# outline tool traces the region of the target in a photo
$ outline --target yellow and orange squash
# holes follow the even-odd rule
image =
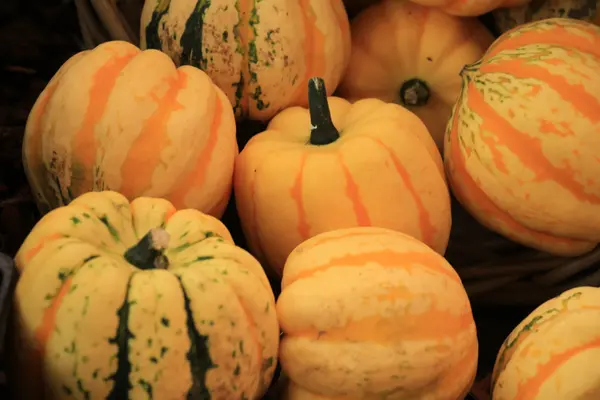
[[[497,28],[502,33],[520,25],[530,22],[550,18],[561,17],[578,19],[588,21],[592,21],[600,7],[600,0],[533,0],[529,3],[516,7],[496,9],[493,13],[493,17]]]
[[[452,15],[463,16],[478,16],[499,8],[514,7],[529,3],[531,0],[409,0],[424,6],[441,8],[443,11]],[[398,1],[406,1],[404,0],[395,0]]]
[[[600,240],[600,164],[598,160],[600,109],[600,28],[590,23],[573,19],[546,19],[521,26],[502,35],[491,47],[482,60],[465,68],[462,73],[464,85],[447,130],[445,149],[446,170],[453,192],[462,205],[485,226],[519,243],[558,255],[577,255],[592,250]]]
[[[42,213],[67,203],[87,191],[116,190],[131,200],[142,195],[166,198],[179,208],[194,208],[218,217],[222,215],[230,197],[235,156],[238,152],[234,114],[227,98],[201,70],[188,66],[176,68],[169,56],[155,50],[142,51],[128,42],[115,41],[102,44],[92,50],[80,52],[66,61],[39,96],[28,118],[23,145],[23,160],[29,183]]]
[[[286,109],[271,121],[266,131],[254,136],[238,156],[234,176],[235,197],[242,228],[252,253],[266,265],[280,274],[287,257],[298,244],[315,235],[332,229],[359,226],[379,226],[405,232],[421,240],[441,254],[445,253],[451,222],[449,192],[445,180],[441,157],[428,131],[419,118],[399,105],[386,103],[376,99],[362,99],[353,104],[339,97],[327,97],[323,80],[314,77],[309,84],[309,109],[295,107]]]
[[[28,236],[15,258],[20,275],[15,294],[15,360],[10,372],[16,375],[17,399],[56,399],[77,398],[140,399],[145,398],[168,399],[259,399],[271,382],[277,362],[279,331],[273,293],[261,265],[247,252],[235,246],[227,229],[215,218],[192,209],[178,210],[164,199],[142,197],[131,202],[116,192],[89,192],[45,215]]]
[[[291,382],[287,389],[287,400],[326,399],[418,399],[463,400],[474,380],[478,356],[478,341],[469,299],[457,273],[443,257],[421,242],[403,233],[375,227],[357,227],[332,231],[317,235],[301,244],[290,254],[283,271],[282,292],[277,301],[277,314],[283,335],[279,352],[282,369]]]
[[[441,150],[446,126],[453,106],[461,90],[462,79],[459,74],[463,67],[480,59],[494,39],[482,24],[475,18],[462,18],[450,15],[440,10],[423,6],[407,1],[383,0],[366,9],[352,21],[352,51],[350,64],[336,94],[352,101],[361,98],[377,98],[402,105],[421,118]]]
[[[255,120],[267,121],[284,108],[297,105],[306,105],[307,97],[306,88],[309,78],[316,75],[324,77],[331,94],[337,86],[348,63],[350,51],[350,37],[348,17],[342,0],[259,0],[231,0],[209,1],[185,0],[146,0],[141,17],[141,47],[158,49],[171,56],[178,65],[190,64],[204,70],[226,94],[233,106],[237,117],[248,117]]]
[[[547,400],[570,399],[593,400],[600,398],[600,370],[596,366],[600,351],[600,289],[595,287],[578,287],[567,291],[543,304],[536,309],[517,326],[506,339],[498,353],[492,378],[492,400]]]

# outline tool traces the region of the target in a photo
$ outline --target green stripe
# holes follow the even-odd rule
[[[192,384],[187,394],[187,399],[192,400],[211,400],[211,394],[206,384],[206,376],[209,369],[217,367],[210,358],[209,347],[209,337],[201,334],[197,329],[192,310],[190,298],[182,281],[181,277],[178,277],[184,300],[184,308],[186,315],[186,323],[187,331],[190,342],[190,347],[187,353],[187,357],[192,379]]]
[[[196,5],[190,16],[186,22],[185,28],[180,40],[180,44],[182,49],[180,64],[185,65],[191,65],[204,70],[207,68],[207,60],[203,51],[203,34],[204,18],[207,10],[211,4],[211,0],[197,0]]]
[[[130,295],[132,280],[136,272],[131,274],[127,283],[125,297],[123,302],[117,313],[119,323],[114,337],[109,339],[109,343],[117,346],[117,371],[107,379],[115,381],[113,387],[106,400],[120,400],[129,398],[129,392],[132,387],[130,380],[130,374],[132,369],[129,357],[129,341],[136,338],[129,329],[128,325],[130,313],[130,308],[132,304],[130,300]]]
[[[145,29],[146,37],[146,49],[155,49],[162,50],[162,42],[160,38],[159,31],[161,30],[160,23],[163,16],[168,13],[170,6],[171,0],[159,0],[155,9],[152,14],[151,20],[148,24]]]

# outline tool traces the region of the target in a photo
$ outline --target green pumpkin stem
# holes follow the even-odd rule
[[[169,264],[169,260],[164,254],[164,250],[168,247],[169,235],[163,228],[154,228],[149,231],[138,243],[130,248],[125,252],[124,257],[129,263],[142,270],[155,269],[166,269]]]
[[[323,79],[316,77],[310,79],[308,85],[308,97],[311,125],[311,131],[309,143],[318,146],[331,144],[337,140],[340,136],[338,131],[333,124],[327,98],[326,87]]]

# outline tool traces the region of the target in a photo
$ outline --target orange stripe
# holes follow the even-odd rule
[[[191,188],[197,189],[203,187],[209,167],[211,163],[219,137],[219,133],[221,126],[224,109],[221,98],[215,90],[213,90],[214,102],[213,118],[208,138],[204,148],[198,156],[197,161],[184,177],[175,185],[169,197],[176,209],[186,208],[185,199]],[[197,134],[202,134],[205,132],[200,132]]]
[[[575,356],[587,350],[594,350],[600,347],[600,337],[591,342],[568,349],[560,353],[552,355],[546,363],[539,365],[535,375],[520,385],[514,398],[517,399],[535,399],[542,386],[558,369]]]
[[[433,308],[420,314],[414,314],[409,311],[405,313],[399,312],[395,317],[383,317],[378,315],[352,320],[342,327],[334,327],[328,328],[324,331],[319,331],[315,329],[299,332],[290,332],[284,329],[287,334],[292,334],[296,337],[302,337],[314,340],[325,341],[335,341],[368,342],[372,343],[385,344],[397,343],[405,341],[418,341],[441,340],[449,338],[455,338],[466,330],[472,328],[474,324],[471,309],[467,307],[459,315],[448,311],[444,311]],[[413,297],[420,297],[425,295],[416,293]],[[430,307],[436,307],[435,303]]]
[[[445,276],[453,281],[461,283],[461,281],[457,273],[451,268],[444,265],[443,260],[437,253],[429,252],[398,252],[386,249],[354,254],[350,254],[332,258],[329,262],[301,272],[293,276],[289,277],[286,281],[286,285],[290,285],[295,281],[311,277],[320,272],[336,267],[365,267],[374,264],[387,269],[401,269],[412,270],[422,268]]]
[[[324,34],[318,29],[316,15],[312,6],[312,0],[299,0],[299,4],[302,11],[301,13],[304,32],[305,34],[303,44],[304,53],[305,75],[302,80],[298,79],[297,83],[298,85],[292,98],[294,103],[305,104],[308,98],[307,83],[311,77],[322,77],[325,71],[325,48],[326,38]],[[314,0],[318,2],[323,0]]]
[[[346,180],[346,195],[351,201],[358,226],[371,226],[372,224],[366,208],[361,198],[359,188],[354,179],[348,167],[345,162],[341,153],[338,153],[338,157]]]
[[[71,170],[71,185],[70,190],[74,197],[93,189],[94,165],[96,161],[97,145],[95,137],[95,128],[105,111],[110,95],[121,72],[125,67],[138,53],[137,52],[119,56],[113,56],[104,64],[98,68],[92,78],[92,84],[88,94],[89,101],[80,130],[73,136],[71,154],[73,158]]]
[[[298,215],[298,223],[296,229],[302,240],[307,239],[310,235],[310,225],[308,224],[306,212],[303,199],[303,175],[309,152],[304,152],[300,160],[300,163],[297,174],[295,178],[294,183],[290,191],[290,195],[293,201],[295,202]]]
[[[134,141],[128,154],[121,168],[122,184],[119,190],[123,195],[130,199],[143,195],[151,188],[154,173],[161,164],[161,151],[169,146],[171,142],[168,133],[167,125],[173,113],[184,108],[177,100],[178,95],[180,90],[185,88],[187,81],[187,76],[179,70],[176,76],[169,78],[169,88],[160,98],[156,93],[161,91],[164,82],[157,82],[155,88],[150,96],[156,103],[157,107],[150,117],[146,120],[139,135]]]
[[[42,321],[35,331],[34,336],[39,346],[38,349],[41,357],[45,356],[47,344],[54,330],[56,323],[56,318],[61,305],[62,305],[64,298],[71,288],[72,281],[72,277],[68,277],[62,284],[57,294],[53,299],[49,307],[45,311],[42,318]]]
[[[24,260],[23,264],[26,264],[30,262],[32,258],[36,255],[42,250],[44,246],[50,242],[64,237],[62,233],[56,232],[43,237],[39,239],[38,243],[33,247],[26,251],[24,255]]]
[[[310,244],[310,246],[305,245],[304,244],[302,248],[304,252],[329,243],[331,242],[342,241],[342,244],[345,239],[354,238],[365,236],[386,236],[390,234],[388,233],[377,230],[375,231],[364,231],[352,230],[338,235],[332,235],[324,237],[313,239]]]
[[[596,204],[600,203],[600,197],[591,193],[586,193],[586,186],[574,180],[576,173],[569,165],[558,167],[552,164],[544,154],[542,140],[538,137],[533,137],[526,133],[518,130],[506,119],[497,112],[485,99],[475,84],[469,84],[467,94],[467,105],[475,114],[480,116],[482,120],[480,131],[490,133],[494,135],[495,140],[486,142],[493,150],[502,147],[509,149],[525,166],[535,174],[534,182],[538,182],[552,180],[559,184],[574,195],[579,200]],[[509,63],[502,71],[519,71],[518,75],[523,73],[527,76],[537,76],[543,69],[537,66],[520,63],[515,64]],[[569,89],[576,95],[587,99],[575,89],[561,88],[559,93],[563,93],[567,97],[572,97],[566,93]],[[495,151],[491,154],[496,157],[501,155],[501,151]],[[595,111],[600,108],[600,104],[592,107]],[[498,72],[496,68],[487,72]],[[558,82],[563,78],[557,77]],[[577,106],[585,107],[577,103]]]
[[[429,213],[422,200],[419,193],[414,186],[412,182],[411,177],[398,158],[386,144],[379,139],[374,137],[369,137],[386,150],[394,165],[397,172],[400,176],[406,188],[415,202],[421,235],[424,243],[429,245],[433,243],[437,230],[435,226],[432,222]]]

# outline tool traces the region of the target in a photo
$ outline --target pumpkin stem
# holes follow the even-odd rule
[[[310,79],[308,85],[308,97],[311,125],[311,131],[309,143],[318,146],[331,144],[337,140],[341,136],[332,121],[327,96],[325,84],[322,78],[315,77]]]
[[[417,78],[413,78],[404,82],[400,89],[400,98],[402,105],[407,106],[422,106],[428,103],[431,93],[427,83]]]
[[[142,270],[155,269],[166,269],[169,264],[169,260],[164,254],[164,250],[168,247],[168,243],[170,238],[169,234],[162,228],[154,228],[149,231],[138,243],[130,248],[125,252],[124,257],[129,263]]]

